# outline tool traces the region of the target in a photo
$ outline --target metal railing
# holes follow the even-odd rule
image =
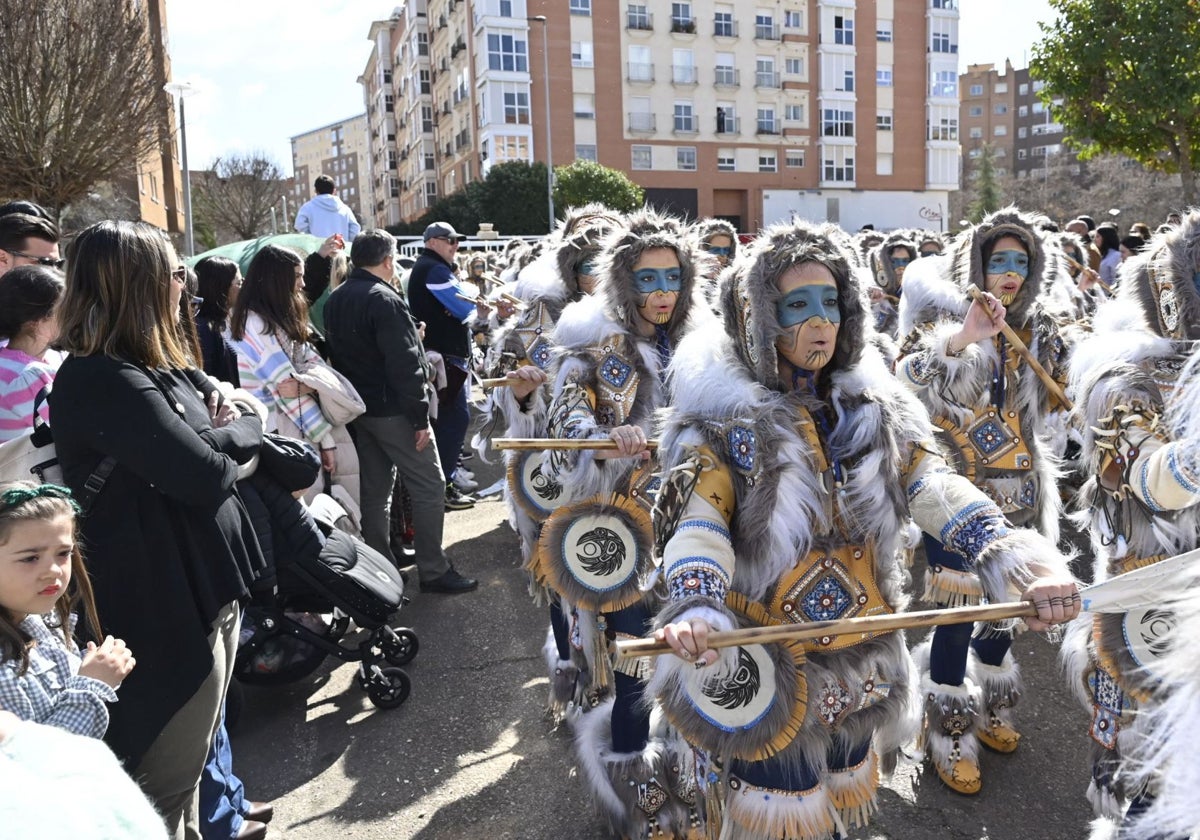
[[[631,132],[652,132],[656,130],[656,122],[654,114],[642,112],[630,112],[628,115],[628,127]]]

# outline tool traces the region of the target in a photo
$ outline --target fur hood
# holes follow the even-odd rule
[[[1024,213],[1013,205],[988,215],[980,224],[961,232],[950,252],[953,280],[965,291],[970,284],[984,290],[985,278],[983,252],[1002,236],[1014,236],[1023,243],[1029,254],[1029,274],[1012,304],[1007,307],[1006,321],[1017,329],[1025,326],[1041,293],[1046,261],[1045,251],[1040,232],[1047,219],[1039,214]]]
[[[595,259],[605,236],[620,224],[620,214],[599,203],[592,203],[579,207],[572,207],[567,210],[555,233],[556,241],[553,246],[557,267],[563,283],[568,287],[570,299],[577,299],[580,294],[576,275],[579,267],[584,263]]]
[[[723,235],[730,238],[733,250],[730,256],[731,260],[737,256],[739,242],[736,230],[732,224],[722,219],[712,218],[706,218],[697,222],[693,227],[693,231],[701,246],[714,236]]]
[[[779,378],[775,342],[781,333],[776,314],[776,305],[780,297],[777,282],[780,276],[793,266],[807,262],[817,262],[827,267],[834,275],[839,292],[838,305],[842,317],[832,361],[821,373],[826,375],[857,366],[869,329],[869,313],[856,256],[842,245],[835,226],[797,221],[773,225],[762,232],[750,245],[743,249],[734,265],[721,278],[720,300],[726,331],[736,347],[738,361],[750,371],[753,379],[776,391],[791,391]]]
[[[908,231],[901,230],[891,233],[872,254],[875,273],[875,282],[886,292],[894,296],[898,295],[900,284],[896,277],[895,270],[891,263],[890,258],[892,251],[897,248],[907,248],[914,262],[918,256],[918,248],[915,240]]]
[[[699,277],[715,275],[715,261],[699,248],[697,241],[677,219],[647,208],[629,214],[621,225],[614,228],[603,241],[597,264],[598,283],[594,296],[608,318],[620,324],[631,334],[636,334],[638,316],[636,297],[632,282],[634,267],[645,251],[655,248],[669,248],[678,255],[682,286],[675,309],[666,327],[672,345],[688,331],[697,312],[705,306],[697,281]]]
[[[939,252],[944,252],[947,246],[947,237],[943,234],[938,232],[927,230],[914,230],[912,233],[912,239],[916,242],[918,250],[926,244],[932,243],[939,245]]]
[[[1184,217],[1180,225],[1163,234],[1156,235],[1141,254],[1127,261],[1121,268],[1117,295],[1119,299],[1134,301],[1140,308],[1147,326],[1158,335],[1177,339],[1200,340],[1200,293],[1193,282],[1193,276],[1200,271],[1200,210],[1193,210]]]

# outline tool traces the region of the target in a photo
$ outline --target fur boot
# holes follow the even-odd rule
[[[921,745],[927,759],[931,761],[940,779],[955,792],[970,795],[977,794],[982,786],[978,757],[979,742],[976,736],[976,723],[981,695],[970,679],[965,679],[963,686],[951,686],[933,682],[926,675],[922,680],[925,714]]]
[[[1015,728],[1012,708],[1020,698],[1022,686],[1020,671],[1010,650],[999,666],[994,666],[983,663],[972,649],[968,664],[968,672],[980,688],[982,697],[981,712],[976,721],[976,733],[981,743],[991,750],[1002,753],[1011,753],[1016,750],[1021,736]]]

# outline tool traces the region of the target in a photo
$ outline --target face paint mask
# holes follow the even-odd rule
[[[722,257],[729,257],[732,253],[732,247],[724,246],[718,246],[706,245],[705,247],[707,251],[715,256]]]
[[[913,261],[908,258],[890,257],[890,262],[893,268],[900,268],[905,267]]]
[[[648,296],[656,292],[668,293],[672,292],[679,293],[682,288],[682,281],[679,266],[662,268],[646,268],[638,269],[634,275],[634,288],[639,295]]]
[[[595,276],[596,270],[596,264],[592,261],[585,261],[578,266],[577,271],[578,275]]]
[[[920,255],[921,258],[936,256],[940,254],[940,251],[930,250],[928,251],[922,251]]]
[[[838,307],[838,295],[835,287],[822,285],[807,285],[795,288],[782,297],[777,303],[777,319],[780,327],[786,330],[797,325],[801,325],[813,318],[823,319],[835,324],[840,324],[841,316]]]
[[[986,270],[986,274],[991,275],[1013,273],[1027,280],[1029,267],[1029,256],[1023,252],[1016,250],[993,251],[989,259]]]

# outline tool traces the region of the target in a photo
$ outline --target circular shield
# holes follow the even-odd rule
[[[1129,610],[1123,617],[1123,633],[1128,651],[1135,662],[1141,667],[1152,671],[1157,663],[1167,652],[1177,624],[1177,618],[1174,612],[1160,607]]]
[[[571,604],[590,610],[609,611],[626,608],[642,597],[640,585],[651,564],[652,531],[649,513],[635,501],[622,494],[610,494],[559,507],[546,519],[538,543],[536,579],[559,593]]]
[[[518,452],[508,463],[507,478],[510,494],[520,508],[536,522],[542,522],[555,510],[565,502],[567,496],[562,485],[549,476],[543,469],[541,452],[534,451]]]
[[[750,645],[736,648],[737,665],[730,673],[716,676],[708,669],[694,669],[687,675],[686,692],[688,700],[699,715],[712,725],[725,732],[735,732],[747,729],[759,723],[775,705],[775,665],[763,645]]]

